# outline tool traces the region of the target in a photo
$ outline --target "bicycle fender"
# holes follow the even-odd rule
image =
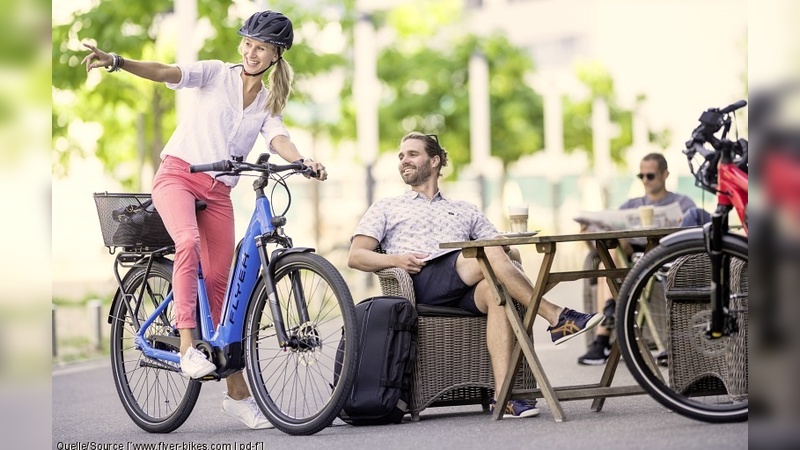
[[[687,241],[700,240],[706,241],[706,233],[704,228],[691,228],[693,229],[682,230],[671,234],[661,239],[658,245],[667,247]],[[748,241],[746,237],[738,234],[727,234],[723,235],[723,242],[728,242],[735,246],[740,245],[747,249],[748,245]]]
[[[116,305],[122,296],[122,286],[126,285],[130,276],[131,276],[132,271],[128,271],[122,278],[122,285],[117,288],[114,295],[108,314],[107,322],[110,324],[114,321],[113,313],[115,310]],[[163,264],[171,270],[173,262],[167,258],[160,257],[156,259],[155,258],[154,263],[158,262]]]
[[[271,255],[268,268],[269,272],[274,274],[275,266],[280,259],[289,254],[296,253],[300,253],[315,252],[315,248],[303,247],[292,247],[290,248],[279,248],[274,250]]]

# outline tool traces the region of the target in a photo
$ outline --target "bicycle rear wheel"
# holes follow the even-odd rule
[[[166,369],[170,363],[151,360],[136,348],[134,341],[139,324],[143,323],[164,300],[171,291],[172,265],[170,260],[154,261],[148,275],[143,267],[135,267],[125,276],[122,293],[118,291],[111,317],[111,353],[112,371],[117,391],[127,413],[140,428],[152,433],[168,433],[180,427],[192,412],[198,398],[201,387],[200,381],[185,379],[180,372]],[[145,337],[149,339],[156,335],[169,336],[178,336],[178,331],[173,326],[175,317],[173,305],[169,305],[149,328]],[[138,320],[134,322],[134,313]]]
[[[621,289],[616,313],[618,339],[622,356],[635,379],[656,400],[667,408],[693,419],[716,423],[743,421],[748,418],[748,305],[747,268],[748,256],[746,243],[727,239],[723,246],[724,259],[730,270],[729,285],[731,289],[729,315],[738,329],[727,336],[717,339],[707,339],[705,331],[711,312],[710,262],[702,238],[664,246],[659,246],[644,255],[627,276]],[[664,295],[653,295],[657,291]]]
[[[274,322],[264,280],[259,283],[249,307],[245,332],[245,350],[247,372],[253,394],[259,406],[276,428],[291,435],[311,435],[330,425],[339,413],[351,391],[355,373],[357,338],[354,303],[347,285],[339,272],[325,259],[315,253],[295,253],[286,255],[277,262],[275,271],[276,295],[289,339],[298,344],[284,348],[280,346],[274,330]],[[301,319],[302,315],[297,306],[297,299],[302,299],[308,314],[308,320]]]

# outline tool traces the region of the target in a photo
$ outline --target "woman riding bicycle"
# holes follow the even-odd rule
[[[293,70],[282,54],[293,46],[292,22],[282,13],[270,10],[256,13],[246,20],[237,33],[243,37],[238,48],[243,61],[239,65],[210,60],[177,65],[168,65],[157,62],[129,60],[84,43],[92,51],[83,60],[87,71],[104,66],[110,72],[124,70],[142,78],[165,83],[171,89],[193,88],[193,105],[183,117],[160,155],[162,160],[153,182],[152,199],[175,245],[173,284],[180,341],[181,371],[188,378],[201,378],[215,371],[215,365],[193,346],[193,332],[196,326],[198,263],[202,266],[215,328],[220,317],[235,245],[234,216],[230,193],[239,177],[225,176],[214,178],[215,173],[190,173],[189,165],[229,159],[233,156],[246,158],[253,148],[259,133],[264,136],[270,150],[289,162],[301,160],[317,173],[320,181],[327,179],[327,172],[322,164],[303,157],[289,137],[281,116],[291,90]],[[227,394],[223,402],[223,410],[253,429],[272,428],[259,409],[250,393],[241,371],[226,378]],[[200,215],[196,213],[195,200],[203,200],[208,206]],[[264,86],[263,76],[274,66],[269,75],[270,91]]]

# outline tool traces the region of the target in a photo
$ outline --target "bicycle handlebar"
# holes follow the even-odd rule
[[[254,164],[242,161],[228,160],[224,160],[213,163],[205,164],[190,165],[189,169],[191,173],[206,172],[222,172],[225,174],[237,175],[246,171],[254,171],[266,174],[283,172],[293,170],[297,172],[305,174],[315,178],[319,178],[319,173],[315,172],[309,167],[298,161],[289,164],[279,165],[266,162]]]
[[[698,127],[693,130],[690,140],[686,141],[684,153],[689,157],[693,157],[695,153],[699,153],[703,156],[707,158],[715,152],[708,150],[703,146],[707,141],[715,150],[720,151],[732,142],[725,138],[730,125],[729,114],[747,105],[746,100],[740,100],[721,109],[715,108],[711,108],[703,112],[698,120],[702,123]],[[713,135],[724,126],[725,130],[721,138],[717,138]]]
[[[734,111],[739,109],[747,105],[747,102],[744,100],[740,100],[720,110],[721,115],[722,114],[727,114]]]
[[[189,169],[190,173],[207,172],[211,171],[218,172],[225,172],[231,170],[231,166],[230,161],[224,160],[213,163],[207,164],[190,165]]]
[[[734,142],[726,138],[727,133],[730,128],[731,120],[729,114],[747,105],[746,100],[740,100],[723,108],[711,108],[703,112],[699,119],[700,125],[693,130],[691,137],[686,143],[683,152],[687,157],[690,168],[697,181],[697,185],[711,192],[716,192],[717,176],[717,164],[721,161],[733,162],[743,170],[747,172],[747,145],[744,139]],[[695,171],[693,164],[693,158],[698,152],[706,161]],[[720,139],[713,135],[725,127]],[[713,150],[704,146],[709,143]]]

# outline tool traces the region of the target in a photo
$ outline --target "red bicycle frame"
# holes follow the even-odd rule
[[[748,174],[738,167],[731,161],[726,162],[720,162],[719,169],[719,183],[717,195],[717,199],[718,205],[735,208],[746,235],[748,231],[747,213],[746,209],[748,204]]]

